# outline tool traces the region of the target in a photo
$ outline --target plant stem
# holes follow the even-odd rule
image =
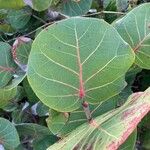
[[[122,12],[108,11],[101,11],[99,12],[98,12],[90,14],[83,15],[83,17],[87,17],[96,15],[105,14],[116,14],[125,15],[127,13]]]
[[[90,111],[89,104],[85,101],[83,101],[82,105],[86,116],[89,123],[92,119],[91,112]]]

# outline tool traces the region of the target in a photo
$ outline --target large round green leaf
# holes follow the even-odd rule
[[[33,43],[31,52],[29,57],[28,72],[28,79],[31,86],[37,95],[41,100],[45,104],[51,108],[60,111],[71,111],[76,109],[80,107],[82,100],[88,101],[90,103],[97,103],[106,100],[111,97],[119,93],[123,89],[125,85],[124,78],[125,73],[132,64],[134,60],[134,54],[128,44],[124,42],[120,36],[114,28],[102,20],[89,18],[76,17],[61,21],[50,26],[39,34],[36,39]]]
[[[20,143],[19,137],[17,132],[13,124],[11,123],[7,120],[3,118],[0,118],[0,144],[2,144],[7,150],[11,150],[17,147]]]
[[[131,11],[125,16],[119,20],[114,24],[115,27],[118,31],[124,40],[128,43],[129,43],[136,55],[136,58],[135,63],[139,66],[146,69],[150,69],[150,14],[150,3],[148,3],[146,4],[140,5],[140,6],[136,8]]]
[[[8,83],[11,79],[15,71],[15,63],[12,58],[11,53],[11,46],[9,44],[2,42],[0,42],[0,87],[3,87],[8,84]]]

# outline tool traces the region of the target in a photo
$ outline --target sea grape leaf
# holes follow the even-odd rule
[[[11,150],[17,147],[20,143],[19,137],[17,132],[16,129],[12,123],[5,119],[4,118],[0,118],[0,144],[1,144],[3,145],[5,149],[10,150]]]
[[[24,0],[17,0],[17,2],[14,0],[0,0],[0,9],[11,9],[9,8],[15,9],[19,9],[25,6],[24,2],[22,1]]]
[[[48,107],[45,105],[40,101],[37,103],[36,113],[37,111],[38,116],[42,117],[43,116],[48,116],[49,111],[49,107]]]
[[[57,141],[57,137],[53,135],[52,134],[47,127],[32,123],[22,123],[24,124],[20,124],[16,125],[16,128],[18,132],[20,137],[26,136],[24,137],[27,137],[28,136],[32,138],[33,144],[33,148],[36,150],[46,149],[48,146],[47,144],[51,145]],[[43,149],[40,147],[43,146]],[[40,143],[44,142],[43,143],[43,144]]]
[[[78,150],[91,149],[99,150],[100,149],[107,150],[118,149],[120,145],[122,145],[133,131],[134,131],[138,124],[141,120],[150,110],[150,99],[149,101],[150,93],[150,88],[148,88],[145,92],[141,92],[133,94],[129,97],[125,104],[117,109],[104,114],[96,118],[90,123],[86,123],[82,125],[72,132],[66,137],[48,148],[47,150],[70,150],[74,149]]]
[[[11,46],[8,44],[4,42],[0,42],[0,88],[6,86],[10,80],[11,80],[13,75],[15,71],[15,63],[12,58],[11,51]]]
[[[119,150],[135,150],[135,147],[137,135],[137,130],[135,130],[128,138],[120,147]]]
[[[28,5],[34,9],[34,10],[39,11],[43,11],[49,8],[51,4],[52,0],[43,0],[45,1],[41,0],[24,0],[24,3]]]
[[[9,10],[8,12],[7,19],[9,23],[10,23],[13,28],[18,30],[23,28],[29,21],[32,13],[32,9],[31,11],[30,7],[25,7],[25,8],[17,10]]]
[[[56,134],[63,128],[67,121],[69,117],[69,114],[68,113],[64,113],[53,111],[55,110],[50,110],[49,116],[46,120],[48,127],[53,134]]]
[[[27,71],[27,67],[28,57],[31,50],[32,40],[30,38],[26,37],[25,37],[21,36],[23,37],[18,37],[15,41],[12,47],[12,52],[13,58],[15,62],[21,69],[22,70],[25,72]]]
[[[20,136],[24,136],[26,135],[31,136],[35,138],[39,138],[39,139],[46,135],[50,135],[51,133],[47,127],[32,123],[25,123],[21,124],[18,124],[17,123],[16,128]]]
[[[90,103],[98,103],[106,100],[117,94],[124,88],[126,84],[124,80],[124,76],[126,72],[132,64],[134,60],[134,54],[128,44],[122,40],[122,39],[115,29],[104,21],[99,19],[78,17],[74,17],[61,21],[50,26],[45,30],[39,33],[39,34],[33,43],[32,46],[31,52],[29,56],[28,71],[28,79],[31,86],[36,94],[43,103],[53,109],[58,111],[67,112],[75,110],[79,108],[83,99]]]
[[[2,108],[6,106],[7,106],[11,99],[12,100],[17,94],[17,87],[20,82],[25,78],[26,74],[24,73],[18,73],[18,76],[13,79],[12,80],[8,85],[2,88],[0,88],[0,108]]]
[[[45,136],[40,140],[35,140],[33,143],[33,150],[46,150],[49,146],[50,145],[54,144],[57,140],[57,138],[56,137],[52,135],[47,135],[49,136]]]
[[[9,102],[9,101],[15,97],[17,93],[17,87],[11,89],[1,88],[0,89],[0,108],[2,108],[6,106]]]
[[[150,7],[150,3],[145,3],[147,4],[143,4],[136,8],[132,10],[122,18],[118,20],[114,23],[114,26],[122,37],[127,43],[129,43],[136,55],[135,63],[141,68],[150,69],[150,49],[149,51],[150,45]]]
[[[103,2],[103,6],[106,10],[109,6],[110,7],[114,6],[112,7],[116,8],[116,10],[120,12],[125,11],[127,11],[129,5],[129,1],[127,0],[104,0]]]
[[[4,111],[9,112],[13,112],[16,108],[17,110],[18,104],[17,102],[23,99],[25,95],[24,90],[22,86],[17,86],[17,92],[15,96],[16,97],[13,97],[12,101],[9,102],[11,103],[7,103],[9,104],[4,107],[3,108]]]
[[[54,2],[57,0],[53,0],[53,5],[57,5],[54,7],[58,7],[55,9],[59,9],[63,14],[70,16],[78,16],[86,14],[89,10],[92,4],[92,0],[73,0],[59,1],[58,3]]]

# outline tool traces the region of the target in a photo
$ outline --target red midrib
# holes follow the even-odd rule
[[[85,95],[85,92],[83,83],[83,79],[82,66],[80,58],[80,54],[79,43],[77,36],[77,33],[75,29],[76,43],[77,49],[76,47],[77,53],[77,58],[79,69],[79,96],[81,100]]]
[[[85,92],[83,82],[82,71],[82,67],[80,59],[79,48],[76,49],[78,49],[77,52],[78,61],[79,69],[79,85],[80,83],[79,90],[79,96],[81,99],[85,96]]]

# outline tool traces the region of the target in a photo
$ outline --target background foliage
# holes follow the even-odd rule
[[[0,149],[11,150],[69,150],[74,149],[78,150],[93,149],[97,150],[102,149],[116,149],[125,150],[143,149],[150,150],[150,117],[149,113],[150,107],[150,39],[150,4],[148,0],[43,0],[0,0]],[[83,88],[81,83],[85,81]]]

